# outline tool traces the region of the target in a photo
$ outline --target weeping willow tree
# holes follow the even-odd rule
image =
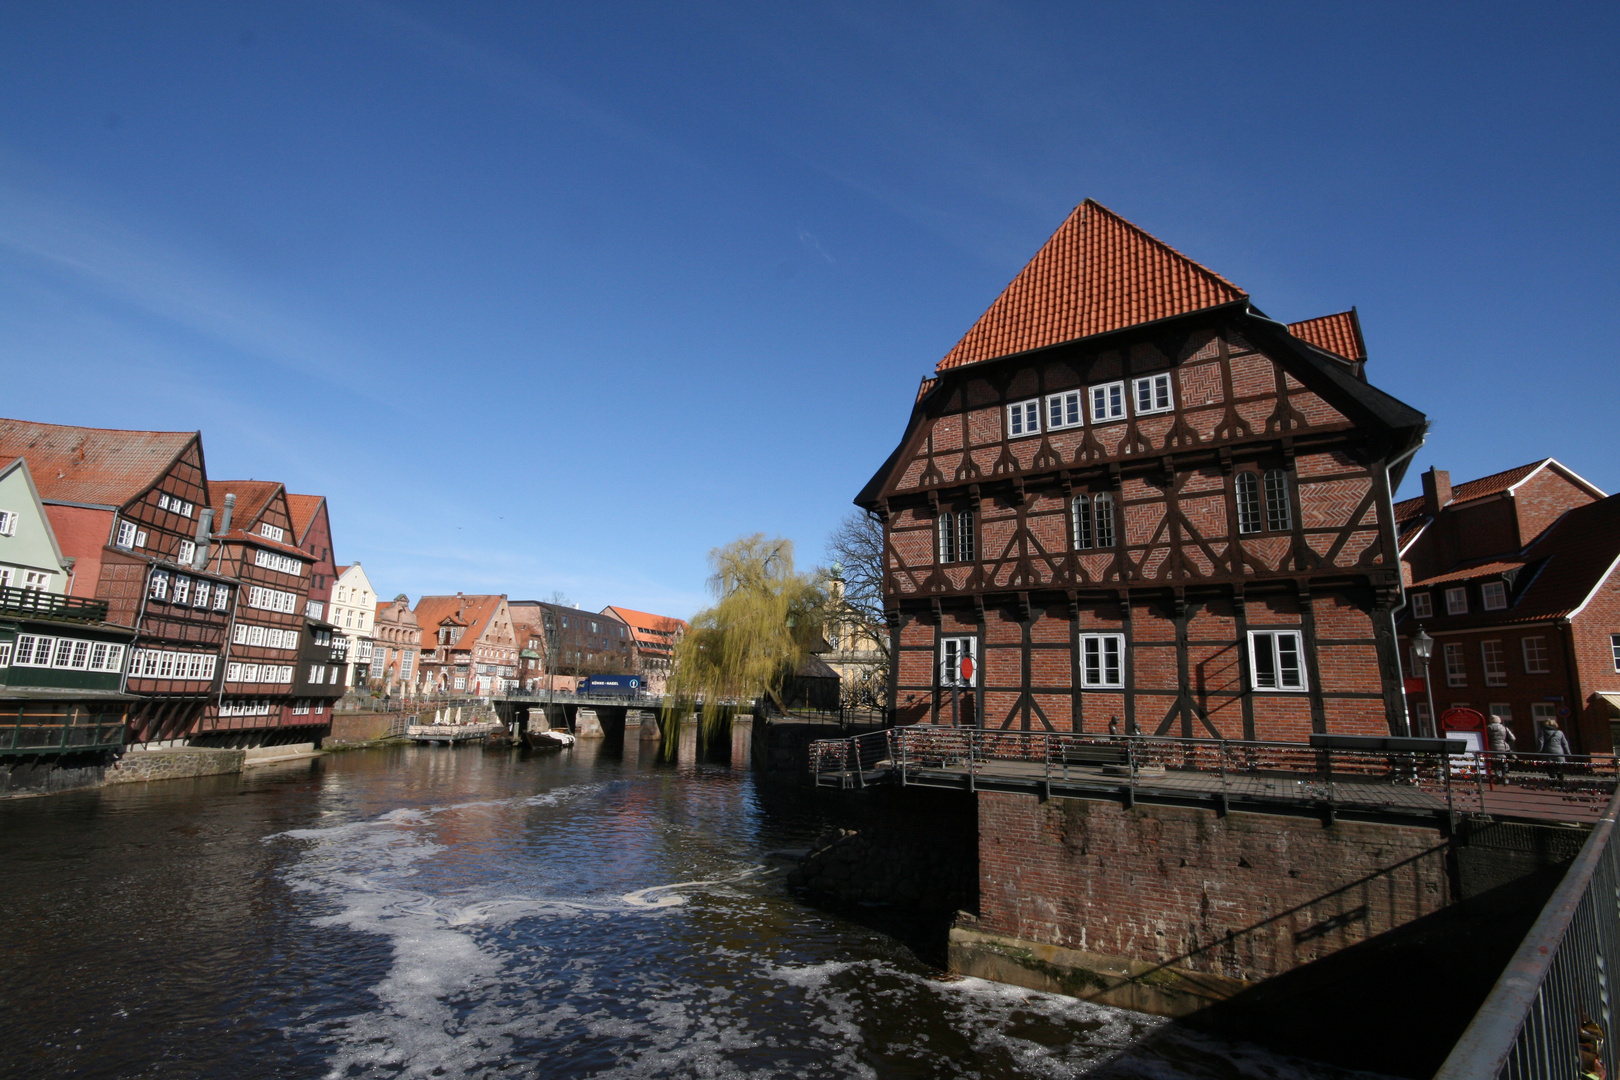
[[[717,603],[695,615],[676,649],[662,720],[666,756],[674,752],[679,725],[702,704],[702,738],[706,743],[732,709],[747,708],[762,697],[785,709],[784,691],[810,650],[821,640],[825,596],[816,576],[795,572],[792,541],[755,534],[711,551],[708,586]]]

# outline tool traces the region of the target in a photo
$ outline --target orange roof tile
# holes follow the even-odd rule
[[[287,493],[286,497],[291,518],[295,540],[301,545],[307,537],[307,533],[325,500],[323,496]]]
[[[1516,467],[1484,477],[1454,485],[1452,491],[1452,504],[1459,504],[1500,493],[1512,487],[1548,463],[1558,464],[1549,458]],[[1418,496],[1396,503],[1394,507],[1396,522],[1404,522],[1421,515],[1423,511],[1423,496]]]
[[[1479,561],[1413,582],[1409,588],[1416,589],[1454,581],[1460,581],[1499,576],[1504,573],[1524,566],[1527,560],[1523,557],[1513,559],[1492,559]]]
[[[1366,351],[1355,310],[1347,311],[1289,324],[1288,329],[1295,337],[1343,358],[1354,361],[1365,361]]]
[[[1247,294],[1227,280],[1186,257],[1089,198],[1076,209],[936,367],[936,372],[1244,300]]]
[[[0,457],[7,461],[20,457],[26,459],[42,500],[120,507],[137,498],[154,485],[199,433],[191,432],[128,431],[47,424],[22,420],[0,419]]]
[[[482,635],[489,621],[498,610],[505,597],[500,595],[459,595],[455,596],[421,596],[414,610],[420,630],[422,646],[431,650],[437,647],[436,633],[441,623],[448,618],[467,627],[455,649],[470,649]]]
[[[646,633],[647,630],[662,630],[679,634],[687,628],[687,623],[680,619],[643,612],[617,606],[609,606],[603,610],[603,614],[609,614],[623,622],[631,628],[634,639],[639,643],[668,648],[673,647],[673,640],[658,635]]]
[[[260,516],[281,487],[278,482],[264,481],[212,481],[208,483],[210,505],[222,509],[226,494],[234,494],[236,498],[232,519],[233,526],[244,528]]]

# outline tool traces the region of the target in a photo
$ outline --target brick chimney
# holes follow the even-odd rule
[[[1441,470],[1432,467],[1421,476],[1425,511],[1429,516],[1437,515],[1441,509],[1452,501],[1452,488],[1449,471]]]

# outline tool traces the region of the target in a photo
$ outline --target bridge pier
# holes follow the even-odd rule
[[[732,716],[730,723],[730,764],[733,769],[740,770],[750,769],[752,764],[752,743],[755,718],[751,715],[736,714]]]
[[[581,739],[606,737],[595,707],[577,707],[574,718],[574,734]]]
[[[678,732],[676,761],[680,764],[691,764],[699,762],[700,740],[699,720],[696,716],[683,719],[680,723]]]

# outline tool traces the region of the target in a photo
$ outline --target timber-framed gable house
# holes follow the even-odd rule
[[[1354,310],[1286,326],[1261,313],[1244,291],[1090,200],[1081,204],[923,383],[901,443],[855,501],[884,520],[891,705],[902,722],[958,723],[982,728],[1300,741],[1313,732],[1405,734],[1407,727],[1393,617],[1403,600],[1391,497],[1427,428],[1423,415],[1365,382],[1365,349]]]

